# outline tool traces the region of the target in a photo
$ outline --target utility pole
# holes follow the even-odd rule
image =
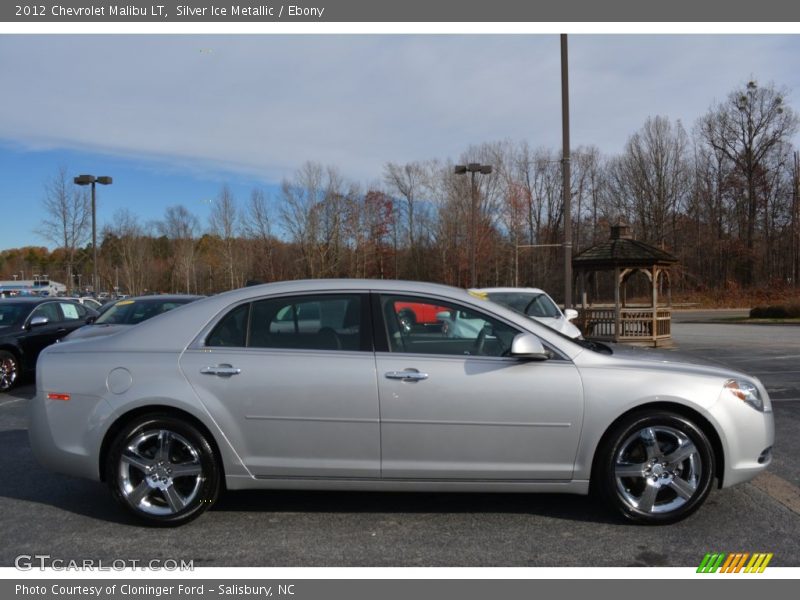
[[[791,230],[792,279],[792,284],[796,287],[798,287],[800,276],[800,230],[798,222],[800,219],[800,153],[795,150],[793,165],[793,196],[792,207]]]
[[[569,119],[568,55],[567,34],[561,34],[561,80],[562,102],[562,156],[564,227],[564,308],[572,308],[572,267],[571,263],[572,253],[571,210],[570,142]]]

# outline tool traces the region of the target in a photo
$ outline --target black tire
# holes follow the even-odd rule
[[[627,520],[642,524],[655,525],[672,523],[687,517],[700,507],[710,492],[714,476],[714,459],[712,447],[703,431],[689,419],[679,414],[661,410],[633,412],[612,427],[599,446],[592,481],[594,488],[608,505]]]
[[[19,361],[14,354],[5,350],[0,350],[0,393],[9,391],[15,387],[18,382],[21,375],[20,370],[20,365]]]
[[[196,518],[213,505],[219,494],[221,482],[221,468],[211,443],[205,434],[192,424],[168,414],[151,414],[138,417],[125,425],[119,432],[110,446],[105,465],[106,481],[115,499],[139,519],[156,526],[175,526],[184,524]]]

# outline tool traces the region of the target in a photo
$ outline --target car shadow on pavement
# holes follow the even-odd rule
[[[622,524],[615,517],[590,497],[564,494],[502,493],[437,493],[291,491],[247,490],[223,492],[212,512],[239,512],[378,513],[400,514],[404,513],[465,514],[470,513],[539,515],[543,517],[573,521]],[[25,429],[0,431],[0,451],[4,452],[4,460],[0,462],[0,481],[13,482],[0,488],[0,497],[43,504],[90,518],[122,524],[141,524],[115,503],[104,484],[54,473],[40,466],[33,457]]]
[[[0,497],[51,506],[55,508],[90,518],[122,524],[137,524],[134,518],[129,516],[122,508],[116,505],[104,484],[83,479],[58,474],[41,467],[33,457],[26,430],[16,429],[0,431],[0,451],[3,455],[3,459],[0,463],[0,481],[6,482],[0,489]]]
[[[15,398],[30,400],[35,397],[36,393],[33,377],[28,375],[22,377],[14,388],[9,393]],[[6,395],[0,395],[0,402],[8,396]]]
[[[242,491],[228,491],[222,495],[212,511],[216,512],[263,511],[273,513],[287,512],[330,513],[432,514],[465,514],[474,513],[536,515],[548,518],[575,521],[614,524],[623,523],[590,497],[564,494],[504,493],[439,493],[417,492],[349,492],[314,491],[278,491],[246,490]]]

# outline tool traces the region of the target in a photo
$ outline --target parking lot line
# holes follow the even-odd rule
[[[16,398],[2,402],[0,402],[0,407],[1,407],[18,402],[19,402],[23,400],[23,398]]]
[[[800,515],[800,488],[794,485],[782,478],[768,471],[760,474],[749,483],[761,490],[796,514]]]

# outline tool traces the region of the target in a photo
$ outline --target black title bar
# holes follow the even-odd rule
[[[0,5],[0,22],[233,22],[571,22],[800,22],[800,3],[781,0],[673,0],[667,2],[652,0],[315,0],[289,2],[269,2],[226,0],[130,0],[126,2],[103,0],[43,0],[28,2],[16,0],[4,0]]]

